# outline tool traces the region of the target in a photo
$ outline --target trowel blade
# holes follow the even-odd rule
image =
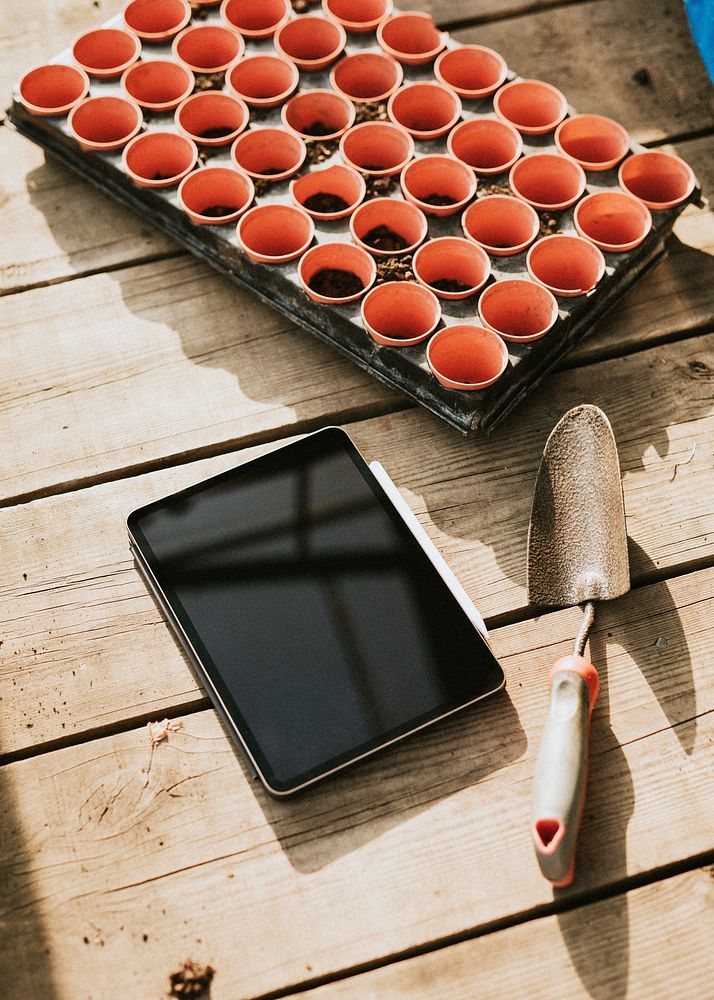
[[[596,600],[611,600],[629,591],[630,581],[624,507],[617,446],[609,420],[598,407],[586,403],[567,412],[553,430],[546,444],[537,477],[531,513],[528,543],[528,590],[531,603],[548,606],[568,606]]]

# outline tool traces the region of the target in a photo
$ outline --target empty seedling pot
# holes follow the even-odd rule
[[[260,108],[268,108],[280,105],[293,93],[299,83],[299,73],[296,66],[285,58],[275,55],[257,55],[242,59],[226,72],[226,83],[229,90],[233,95],[245,101],[248,105]]]
[[[290,206],[274,204],[267,204],[250,209],[240,220],[237,227],[237,235],[240,246],[249,258],[255,263],[282,264],[295,259],[303,254],[308,248],[314,236],[314,225],[312,219],[301,209]]]
[[[414,273],[419,282],[427,287],[440,298],[447,300],[457,300],[469,297],[477,293],[487,281],[491,270],[489,258],[485,251],[474,243],[458,237],[443,237],[427,241],[414,254],[413,265]]]
[[[629,135],[621,125],[608,117],[590,114],[581,114],[565,120],[557,127],[554,138],[556,146],[561,152],[578,162],[583,169],[591,171],[603,171],[615,167],[628,152],[630,145]]]
[[[504,83],[508,71],[506,63],[500,54],[489,48],[476,45],[464,45],[457,48],[442,52],[437,58],[434,69],[435,76],[441,83],[453,90],[463,99],[478,99],[491,95]]]
[[[459,119],[462,109],[460,100],[453,91],[437,83],[426,82],[409,84],[400,88],[390,97],[387,108],[390,119],[417,139],[434,139],[446,134]]]
[[[517,343],[527,343],[541,338],[553,327],[558,317],[558,306],[554,296],[547,288],[526,279],[506,279],[492,284],[481,295],[478,306],[481,323],[496,333],[505,340]]]
[[[72,48],[72,54],[75,61],[88,75],[99,78],[110,78],[119,76],[138,59],[141,53],[141,44],[137,36],[131,32],[116,28],[99,28],[80,35],[76,40]]]
[[[353,168],[342,165],[334,165],[323,169],[310,172],[290,182],[290,192],[293,200],[313,218],[324,221],[329,221],[346,217],[352,213],[365,197],[366,185],[362,176]]]
[[[392,0],[322,0],[322,7],[325,14],[338,22],[347,32],[359,34],[375,31],[381,22],[385,20],[392,12],[393,7]]]
[[[584,193],[586,182],[585,174],[581,166],[573,160],[556,153],[542,153],[524,157],[515,163],[509,174],[509,183],[514,193],[534,207],[541,210],[560,211],[574,204]]]
[[[193,169],[197,161],[198,153],[196,145],[186,137],[167,132],[147,132],[132,139],[124,149],[123,158],[123,167],[136,185],[144,187],[169,187],[177,185],[181,179]]]
[[[429,155],[410,162],[403,170],[401,176],[401,185],[405,198],[414,204],[427,214],[438,216],[452,215],[463,209],[476,193],[477,182],[474,173],[468,166],[446,155]]]
[[[306,148],[304,142],[297,136],[282,129],[266,127],[252,130],[239,136],[231,147],[231,157],[236,166],[252,177],[272,181],[280,181],[292,176],[301,168],[306,156]]]
[[[392,123],[372,121],[359,124],[345,133],[340,142],[340,153],[345,162],[365,174],[373,176],[387,176],[399,173],[414,156],[414,142],[411,136]]]
[[[592,194],[583,199],[575,209],[574,218],[575,228],[580,235],[589,240],[602,250],[615,253],[625,252],[633,249],[643,242],[652,227],[652,218],[649,210],[642,202],[630,195],[617,192],[608,191]]]
[[[567,113],[567,101],[564,95],[554,86],[539,80],[526,79],[509,82],[497,92],[493,102],[496,113],[514,126],[520,133],[533,135],[545,134],[554,130]]]
[[[208,167],[201,170],[190,173],[182,180],[178,190],[178,199],[179,205],[194,223],[218,225],[235,221],[249,208],[254,196],[254,187],[250,178],[231,168],[219,167]]]
[[[534,209],[523,201],[506,195],[491,195],[478,200],[468,207],[462,217],[462,226],[466,237],[476,243],[493,256],[511,256],[526,250],[538,235],[540,222],[537,214]]]
[[[73,109],[69,116],[68,123],[71,133],[83,149],[100,152],[106,152],[123,148],[139,131],[143,121],[141,110],[134,102],[124,98],[107,96],[88,99]]]
[[[353,125],[355,117],[355,109],[352,102],[330,90],[307,90],[294,96],[282,108],[282,122],[305,140],[333,140],[338,138]]]
[[[406,11],[397,13],[380,23],[377,31],[377,39],[383,50],[403,64],[416,65],[432,62],[444,47],[446,40],[444,34],[440,32],[429,15],[419,12]]]
[[[351,100],[363,102],[375,102],[385,100],[401,85],[403,78],[403,70],[399,63],[387,55],[369,52],[363,52],[346,56],[337,63],[331,72],[330,80],[333,88]]]
[[[221,7],[221,15],[224,20],[239,31],[244,37],[257,39],[271,37],[290,17],[291,9],[290,0],[224,0]]]
[[[140,38],[148,42],[161,42],[176,35],[189,23],[191,16],[191,8],[187,0],[131,0],[124,7],[123,15],[126,26]]]
[[[690,166],[682,159],[673,155],[658,151],[648,151],[635,154],[624,161],[619,169],[618,178],[621,187],[637,198],[650,209],[663,210],[675,207],[688,199],[696,186],[695,176]]]
[[[350,220],[350,230],[354,241],[374,256],[402,255],[413,252],[416,247],[423,242],[427,235],[428,225],[425,215],[417,208],[408,202],[387,198],[375,198],[358,206]]]
[[[329,243],[316,246],[307,251],[301,259],[298,270],[299,280],[306,293],[313,301],[322,303],[341,304],[352,302],[360,299],[372,285],[376,277],[376,266],[372,257],[365,251],[354,245],[342,243]]]
[[[48,117],[65,115],[83,100],[88,93],[90,84],[88,76],[83,70],[62,64],[47,64],[33,69],[26,73],[20,81],[18,90],[20,100],[26,110],[35,115]]]
[[[441,314],[439,302],[434,293],[422,286],[411,282],[401,281],[384,283],[372,289],[362,303],[362,321],[370,337],[377,343],[384,346],[403,347],[414,345],[426,340],[433,332],[439,322]]]
[[[274,43],[278,52],[290,60],[300,69],[307,72],[314,72],[325,68],[337,59],[346,44],[346,35],[343,27],[336,22],[324,17],[313,15],[306,15],[287,21],[276,33]]]
[[[527,257],[528,272],[534,280],[543,285],[558,297],[575,297],[591,291],[605,274],[605,261],[601,252],[593,243],[580,237],[559,234],[546,237],[538,241],[530,250]]]
[[[487,176],[505,172],[519,159],[523,150],[523,142],[519,133],[508,123],[491,119],[470,119],[457,125],[448,136],[447,147],[452,156],[469,166],[477,174]]]
[[[249,119],[249,111],[244,102],[230,95],[213,91],[205,91],[191,95],[180,104],[175,113],[175,122],[182,132],[198,143],[210,146],[220,146],[232,143],[247,126]]]
[[[229,28],[218,25],[200,25],[185,29],[174,40],[172,50],[175,57],[191,70],[197,73],[210,73],[224,71],[244,54],[245,44],[240,34]]]
[[[439,330],[427,345],[427,361],[434,376],[444,387],[459,390],[479,390],[491,385],[499,379],[508,365],[508,353],[504,341],[493,332],[481,326],[469,324],[459,324]]]
[[[125,71],[121,79],[121,84],[126,94],[142,107],[156,111],[167,111],[176,108],[193,90],[195,83],[194,75],[189,69],[170,60],[153,60],[137,63]]]

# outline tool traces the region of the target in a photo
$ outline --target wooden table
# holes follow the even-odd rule
[[[26,1000],[153,999],[167,995],[170,974],[189,958],[215,967],[212,1000],[301,996],[324,1000],[343,998],[702,998],[714,996],[714,291],[714,221],[709,210],[686,209],[664,260],[491,438],[466,440],[243,293],[5,127],[0,129],[1,337],[0,715],[1,996]],[[290,802],[274,802],[250,780],[134,569],[123,522],[130,509],[328,422],[343,424],[369,459],[378,457],[487,619],[509,690]],[[525,540],[534,476],[547,433],[565,409],[584,400],[601,404],[612,420],[620,448],[630,542],[633,592],[602,610],[589,650],[604,681],[593,724],[590,790],[574,888],[554,894],[539,874],[528,835],[530,783],[545,712],[547,669],[570,646],[580,617],[577,609],[533,617],[525,592]],[[555,82],[578,108],[612,114],[641,142],[670,145],[692,163],[706,192],[714,191],[714,93],[689,38],[678,1],[428,0],[421,5],[463,39],[500,49],[520,72]],[[4,0],[0,70],[6,103],[14,78],[117,10],[117,0],[57,0],[40,4]],[[181,721],[150,755],[147,721]]]

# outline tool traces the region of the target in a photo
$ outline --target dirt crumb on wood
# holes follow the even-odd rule
[[[652,87],[652,77],[648,67],[640,67],[632,73],[632,80],[639,85],[643,87]]]
[[[560,223],[560,216],[549,212],[540,212],[539,235],[544,236],[552,235],[561,232]]]
[[[200,92],[210,90],[221,90],[223,86],[225,77],[225,73],[219,72],[210,73],[196,74],[194,92]]]
[[[415,277],[412,265],[413,255],[405,255],[398,257],[391,257],[385,258],[377,262],[377,269],[376,284],[393,281],[414,281]]]
[[[355,102],[356,115],[354,124],[357,125],[367,121],[388,121],[387,106],[386,102]]]
[[[291,0],[292,7],[295,12],[299,14],[305,13],[309,10],[310,4],[310,0]]]
[[[331,157],[338,148],[338,141],[309,141],[306,143],[307,151],[306,162],[310,164],[314,164],[323,162]]]
[[[478,198],[485,197],[492,195],[511,195],[512,193],[510,187],[506,184],[489,183],[485,184],[478,183],[477,196]]]
[[[170,996],[180,998],[195,998],[206,997],[216,971],[209,965],[202,965],[189,958],[180,968],[169,976],[170,984]]]
[[[366,199],[387,196],[396,186],[399,177],[393,176],[365,176],[366,186]]]

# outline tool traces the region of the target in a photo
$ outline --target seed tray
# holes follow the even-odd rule
[[[607,272],[592,292],[575,298],[558,300],[559,319],[542,339],[525,344],[508,343],[509,364],[501,378],[490,387],[475,392],[443,388],[427,368],[425,343],[401,348],[378,346],[367,334],[361,321],[360,302],[340,306],[317,304],[309,299],[298,282],[296,261],[281,265],[256,264],[249,260],[238,246],[235,225],[194,225],[178,206],[176,189],[137,188],[122,168],[121,152],[84,152],[68,131],[67,119],[32,116],[20,102],[16,88],[9,116],[16,129],[165,232],[234,281],[250,289],[302,327],[339,349],[347,357],[382,381],[397,388],[465,434],[490,430],[529,392],[657,260],[664,250],[664,239],[684,206],[653,212],[653,228],[640,246],[628,253],[604,254]],[[441,300],[441,326],[477,320],[477,295],[465,300]],[[491,257],[492,275],[489,281],[527,276],[524,252],[512,257]],[[349,220],[315,223],[315,242],[350,242]],[[445,218],[428,216],[429,238],[461,234],[461,212]],[[272,184],[256,195],[255,204],[279,203],[292,204],[288,180]],[[586,193],[619,188],[616,169],[588,174]],[[495,116],[492,97],[463,101],[463,119]],[[146,130],[177,131],[173,111],[144,113]],[[231,166],[230,147],[203,147],[199,165]],[[282,127],[281,107],[251,112],[249,126]],[[346,54],[379,49],[375,35],[347,35]],[[545,136],[523,136],[523,153],[555,151],[552,133]],[[300,74],[299,90],[330,88],[328,70]],[[91,78],[90,96],[119,96],[121,91],[118,79],[106,80]],[[508,188],[508,173],[479,179],[477,196]],[[404,83],[433,80],[433,63],[425,66],[404,66]],[[172,58],[171,40],[162,44],[143,44],[143,60]],[[445,139],[415,142],[417,156],[447,152]],[[272,39],[257,41],[245,38],[245,56],[274,51]],[[217,6],[194,13],[193,24],[222,23]],[[575,235],[572,208],[556,215],[559,232]],[[336,147],[329,157],[299,172],[342,162]],[[69,48],[50,61],[74,64]],[[402,199],[398,176],[388,196]],[[120,15],[106,22],[105,27],[123,25]],[[458,48],[458,42],[447,37],[446,48]],[[698,187],[689,200],[700,198]],[[518,77],[509,69],[508,81]]]

